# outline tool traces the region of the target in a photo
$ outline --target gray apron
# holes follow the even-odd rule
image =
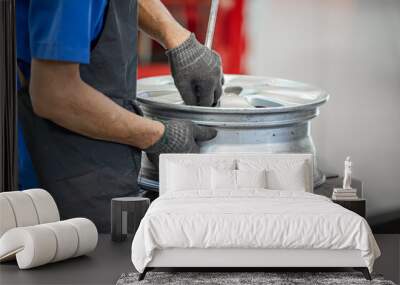
[[[110,199],[114,197],[138,195],[139,190],[137,180],[141,162],[141,151],[131,146],[89,138],[70,131],[35,115],[33,111],[29,95],[26,89],[20,92],[19,101],[19,119],[23,127],[25,139],[41,186],[50,192],[55,199],[63,219],[75,217],[85,217],[90,219],[97,225],[99,232],[109,232],[110,226]],[[132,112],[143,115],[136,103],[136,71],[137,57],[136,53],[137,33],[137,0],[110,0],[105,15],[105,20],[102,32],[92,48],[90,61],[88,65],[80,65],[81,78],[87,83],[107,96],[119,105]]]

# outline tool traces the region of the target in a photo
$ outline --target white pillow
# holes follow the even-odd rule
[[[181,164],[173,163],[172,162],[168,164],[168,176],[167,191],[173,191],[171,192],[180,191],[196,190],[203,189],[211,189],[211,167],[206,167],[190,165]]]
[[[250,159],[245,158],[238,160],[238,168],[241,170],[254,171],[262,169],[266,169],[267,183],[267,189],[272,190],[304,191],[309,191],[310,183],[312,183],[309,178],[311,170],[307,162],[302,159],[284,159],[280,158],[264,159],[260,158]]]
[[[222,169],[212,168],[211,175],[212,186],[212,190],[217,191],[233,191],[237,189],[236,174],[236,170],[226,169]]]
[[[301,191],[306,192],[308,188],[307,186],[308,184],[307,174],[308,168],[305,162],[303,161],[301,162],[293,162],[286,164],[278,165],[267,171],[267,181],[268,189],[274,190],[278,190]]]
[[[241,189],[267,188],[267,181],[266,170],[242,170],[220,169],[212,168],[211,174],[212,189],[217,192],[229,192]]]
[[[267,173],[266,169],[262,169],[264,170],[236,170],[236,175],[237,187],[238,189],[249,188],[267,188]]]

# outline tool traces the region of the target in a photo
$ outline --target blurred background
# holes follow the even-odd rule
[[[400,231],[400,179],[400,146],[400,0],[331,0],[327,1],[313,0],[292,1],[288,0],[220,0],[220,4],[214,41],[214,49],[222,56],[224,72],[285,78],[310,83],[328,91],[331,95],[330,101],[322,107],[320,116],[313,120],[312,131],[318,154],[319,166],[325,172],[342,174],[344,157],[351,155],[353,162],[353,176],[364,181],[364,196],[367,200],[367,214],[376,231]],[[198,39],[203,42],[207,26],[210,0],[163,0],[175,17],[185,26],[195,33]],[[139,77],[168,74],[169,70],[164,50],[154,42],[141,34],[139,46],[140,55]]]
[[[247,43],[244,18],[246,11],[246,5],[251,1],[241,0],[220,0],[218,14],[213,43],[213,47],[221,56],[223,60],[224,73],[240,74],[245,73],[245,47]],[[188,28],[191,32],[195,33],[197,38],[200,42],[204,43],[206,33],[211,0],[162,0],[174,17],[184,26]],[[138,76],[139,78],[157,75],[164,75],[170,73],[167,59],[163,48],[140,31],[139,38],[139,59]]]

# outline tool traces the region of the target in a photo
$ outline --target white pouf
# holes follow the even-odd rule
[[[0,262],[16,259],[20,269],[27,269],[43,265],[48,263],[55,262],[86,254],[95,249],[98,241],[98,233],[95,224],[86,218],[76,218],[63,221],[59,221],[60,217],[56,203],[50,194],[46,191],[42,189],[29,189],[31,190],[20,191],[4,192],[0,193]]]
[[[0,239],[0,261],[12,260],[15,256],[20,269],[27,269],[54,262],[86,254],[95,249],[98,239],[97,227],[89,220],[82,217],[63,221],[26,227],[18,227],[7,231]]]
[[[39,223],[38,216],[34,205],[32,200],[29,195],[28,195],[23,192],[19,191],[13,191],[11,192],[4,192],[0,194],[0,195],[4,197],[9,201],[14,213],[15,218],[17,227],[20,227],[36,225]]]
[[[1,195],[0,196],[0,237],[6,232],[11,229],[16,227],[17,226],[13,210],[8,199]]]
[[[39,223],[40,224],[55,222],[60,220],[59,212],[56,204],[52,196],[46,191],[42,189],[29,189],[22,192],[29,195],[33,202],[36,209],[37,215],[38,215]]]
[[[42,226],[49,228],[55,235],[57,242],[57,249],[56,253],[51,262],[55,262],[69,258],[74,256],[78,249],[79,237],[77,231],[69,223],[62,221],[64,222],[57,222],[45,224]]]

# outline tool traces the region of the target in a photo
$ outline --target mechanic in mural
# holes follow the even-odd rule
[[[199,126],[189,121],[175,121],[161,122],[144,118],[136,101],[137,27],[141,29],[166,48],[174,81],[186,104],[206,106],[214,106],[221,95],[223,80],[220,56],[197,41],[194,35],[177,23],[159,0],[52,0],[17,0],[17,32],[19,79],[19,121],[38,181],[38,185],[49,191],[56,200],[63,218],[82,216],[92,219],[100,231],[109,231],[110,201],[111,197],[138,195],[137,178],[141,163],[141,151],[145,151],[151,161],[157,165],[160,153],[170,152],[175,153],[198,152],[198,141],[210,140],[216,136],[216,129]],[[33,173],[29,168],[22,166],[21,171]]]

